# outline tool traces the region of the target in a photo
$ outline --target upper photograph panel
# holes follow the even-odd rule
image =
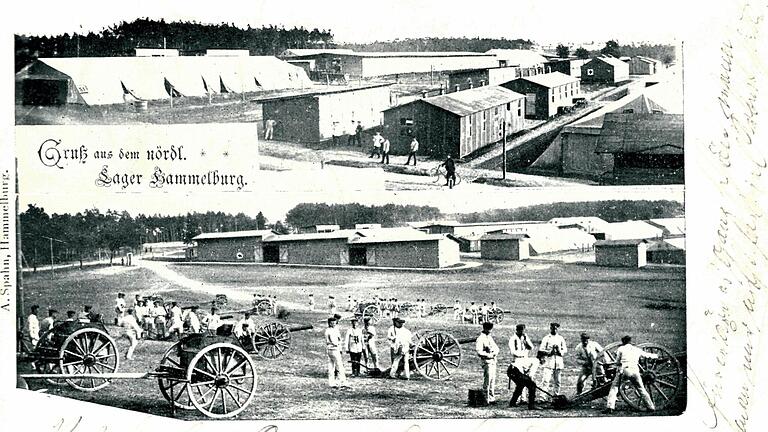
[[[371,35],[329,17],[327,23],[339,28],[339,37],[334,28],[235,23],[213,24],[168,18],[107,21],[101,29],[16,35],[16,125],[252,123],[258,132],[260,154],[278,170],[324,165],[364,168],[381,166],[398,179],[391,180],[390,189],[427,189],[466,183],[484,183],[499,186],[559,186],[573,184],[683,184],[682,48],[672,37],[615,39],[616,31],[512,31],[493,30],[497,35],[478,38],[479,29],[458,27],[448,36],[438,22],[433,33],[425,26],[417,36],[408,25],[374,29]]]

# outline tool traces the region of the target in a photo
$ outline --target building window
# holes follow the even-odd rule
[[[589,76],[593,76],[594,74],[594,70],[592,68],[588,68],[590,69],[587,69],[587,75]]]
[[[553,95],[551,99],[553,103],[554,101],[555,103],[555,96]]]
[[[506,106],[507,106],[507,111],[510,111],[511,109],[511,102],[508,102]]]
[[[485,111],[483,111],[482,114],[482,119],[485,120],[486,120],[486,116],[487,112]]]
[[[499,111],[498,107],[495,107],[494,110],[494,114],[497,115]]]
[[[519,107],[517,111],[517,115],[519,118],[522,114],[522,111]]]
[[[414,122],[412,118],[408,118],[404,117],[402,118],[400,118],[400,124],[403,126],[410,126],[414,124]]]

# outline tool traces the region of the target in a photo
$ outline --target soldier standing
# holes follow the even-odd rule
[[[364,339],[362,330],[357,327],[357,319],[353,318],[351,321],[351,328],[347,330],[345,337],[345,345],[350,357],[352,364],[351,368],[353,376],[360,376],[360,366],[363,349]]]
[[[488,403],[495,403],[495,388],[497,365],[497,356],[499,352],[499,348],[490,334],[493,327],[493,323],[485,322],[482,325],[483,330],[476,340],[476,351],[481,360],[483,372],[483,389],[485,392]]]
[[[557,333],[560,326],[559,323],[550,323],[550,334],[546,335],[542,340],[539,349],[539,354],[543,369],[542,388],[548,388],[551,381],[554,381],[552,390],[555,395],[560,394],[561,380],[561,373],[564,367],[563,356],[567,350],[566,343],[563,337]]]

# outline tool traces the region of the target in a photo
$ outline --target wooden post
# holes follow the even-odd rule
[[[506,170],[507,160],[506,145],[507,141],[506,126],[506,117],[503,122],[502,128],[503,142],[502,173],[502,179],[506,179]]]

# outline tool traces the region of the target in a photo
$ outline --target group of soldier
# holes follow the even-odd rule
[[[359,376],[362,366],[373,376],[377,376],[385,372],[382,368],[377,346],[377,330],[369,317],[363,318],[362,323],[362,328],[358,328],[358,318],[349,319],[350,327],[343,338],[338,324],[342,319],[341,315],[336,314],[327,320],[328,327],[324,333],[324,337],[328,359],[328,382],[330,387],[349,387],[342,358],[342,351],[346,351],[350,358],[352,376]],[[392,324],[387,331],[386,337],[390,350],[390,359],[391,365],[388,374],[390,378],[397,378],[401,376],[405,379],[410,379],[410,346],[413,333],[404,326],[406,320],[396,317],[392,319]]]
[[[552,384],[551,395],[560,395],[562,374],[564,367],[564,355],[568,352],[565,340],[559,333],[560,324],[552,322],[549,333],[542,338],[534,358],[528,355],[535,348],[526,334],[524,324],[517,324],[514,335],[510,337],[508,345],[512,358],[512,362],[507,371],[508,377],[516,384],[509,403],[510,407],[516,407],[524,389],[528,392],[527,401],[528,409],[539,409],[536,405],[536,389],[548,389]],[[624,336],[616,354],[614,363],[602,358],[604,365],[612,364],[618,368],[610,388],[605,413],[612,413],[615,407],[620,382],[624,378],[634,385],[649,411],[655,410],[654,403],[643,385],[639,370],[639,362],[642,357],[656,358],[657,356],[632,345],[630,336]],[[492,404],[496,402],[495,388],[497,359],[500,351],[491,334],[493,327],[493,323],[485,322],[476,342],[476,351],[482,363],[483,373],[483,388],[487,401]],[[603,348],[599,343],[592,341],[587,333],[581,332],[580,337],[581,341],[575,348],[577,361],[580,368],[580,374],[577,380],[577,394],[583,393],[586,380],[593,374],[593,367],[603,352]],[[540,384],[536,383],[534,376],[538,368],[542,370]]]
[[[490,315],[493,310],[497,308],[495,301],[491,301],[489,305],[486,301],[481,305],[471,301],[469,305],[464,309],[461,303],[457,298],[453,306],[453,320],[459,323],[464,323],[479,324],[490,321]]]

